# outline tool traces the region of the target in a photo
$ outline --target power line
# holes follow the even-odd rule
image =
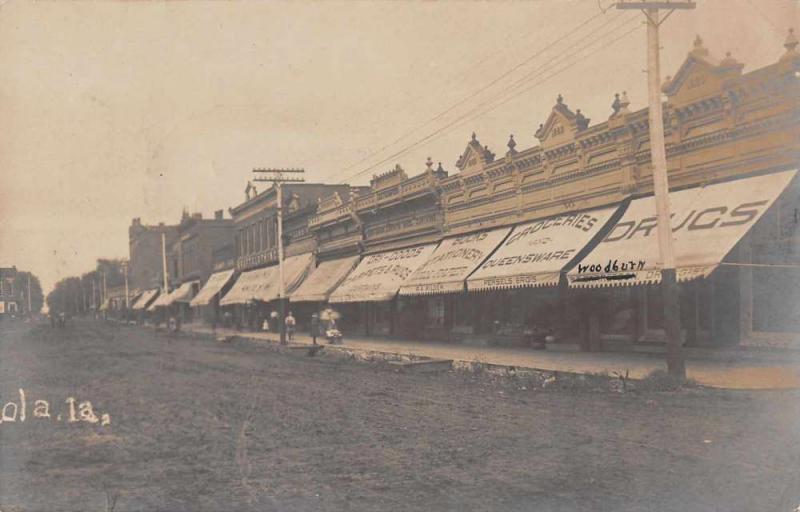
[[[514,93],[497,104],[473,115],[479,109],[497,99],[487,100],[471,110],[440,128],[376,163],[344,179],[340,183],[354,179],[389,161],[402,155],[439,135],[446,130],[467,121],[483,115],[505,104],[512,99],[532,89],[550,79],[560,74],[604,47],[609,46],[622,39],[640,27],[637,21],[633,27],[619,36],[607,42],[601,40],[582,47],[566,56],[564,61],[601,42],[601,47],[588,54],[582,56],[555,72],[535,82],[531,86]],[[500,92],[504,94],[521,85],[519,81]],[[545,69],[538,68],[529,75],[554,68],[555,66],[550,66]]]
[[[397,138],[385,145],[344,168],[341,172],[346,172],[385,150],[403,140],[418,130],[441,118],[456,108],[488,89],[520,68],[526,65],[565,39],[571,36],[577,31],[603,15],[603,12],[596,13],[579,24],[543,48],[519,63],[466,97],[463,98],[443,111],[429,119],[422,124],[417,126],[405,132]],[[600,26],[599,28],[604,27],[607,23]]]

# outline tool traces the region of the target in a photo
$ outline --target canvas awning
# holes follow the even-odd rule
[[[147,311],[155,311],[157,307],[167,306],[169,298],[170,293],[165,291],[161,291],[156,299],[147,307]]]
[[[612,217],[619,207],[617,206],[589,211],[565,214],[518,225],[499,247],[467,280],[467,287],[470,291],[479,290],[557,285],[563,268],[596,236]]]
[[[332,292],[347,276],[355,267],[359,260],[359,256],[353,256],[344,258],[321,262],[318,267],[312,271],[308,277],[291,295],[290,300],[293,302],[326,302]]]
[[[175,290],[171,293],[169,298],[170,304],[175,303],[189,303],[193,297],[195,291],[199,286],[199,281],[195,280],[193,281],[188,281],[183,283]]]
[[[356,268],[331,295],[329,299],[330,303],[387,301],[393,299],[400,287],[433,252],[438,244],[433,243],[414,247],[368,255],[360,262]]]
[[[111,298],[106,298],[102,303],[99,308],[99,311],[105,311],[109,309],[110,303]]]
[[[158,289],[154,289],[150,290],[145,290],[133,305],[131,309],[137,310],[141,310],[145,309],[154,298],[158,295],[159,291]]]
[[[313,259],[313,253],[305,253],[300,255],[290,256],[284,260],[284,273],[285,293],[288,297],[303,281],[308,275]],[[279,298],[279,286],[278,271],[276,266],[275,278],[273,279],[269,288],[264,290],[264,294],[258,299],[268,302]]]
[[[224,306],[238,304],[245,304],[263,297],[264,293],[271,285],[273,281],[277,281],[278,277],[278,269],[276,265],[264,268],[248,271],[241,274],[234,285],[224,296],[220,301],[220,305]]]
[[[417,295],[459,292],[464,291],[464,284],[466,279],[497,247],[506,237],[512,228],[507,227],[444,239],[429,258],[404,282],[399,291],[400,295]]]
[[[211,275],[205,284],[195,297],[190,301],[190,306],[195,307],[208,305],[213,299],[231,279],[234,273],[233,269],[217,272]]]
[[[743,179],[669,193],[677,279],[683,281],[708,276],[772,204],[795,175],[796,170]],[[568,273],[570,286],[581,287],[616,286],[660,282],[660,259],[656,225],[656,209],[654,196],[633,200],[625,213],[600,244]]]

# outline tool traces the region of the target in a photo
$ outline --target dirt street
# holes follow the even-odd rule
[[[792,512],[800,502],[800,392],[737,392],[701,389],[624,393],[568,388],[529,389],[520,382],[497,382],[484,375],[453,371],[421,375],[400,373],[385,364],[356,362],[331,355],[305,356],[301,351],[281,352],[271,346],[240,342],[225,344],[205,339],[170,338],[146,329],[78,320],[64,329],[8,322],[0,326],[0,406],[7,404],[0,428],[0,511],[17,511],[463,511],[649,511]]]

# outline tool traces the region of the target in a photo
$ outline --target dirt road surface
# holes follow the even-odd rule
[[[743,511],[790,512],[800,505],[800,393],[794,391],[750,392],[697,389],[669,392],[620,393],[570,389],[523,389],[523,385],[493,382],[485,376],[452,371],[430,374],[402,374],[383,364],[357,362],[330,355],[312,357],[245,342],[225,344],[202,339],[170,338],[145,329],[78,320],[64,329],[8,322],[0,327],[0,401],[8,418],[0,424],[0,511],[13,511],[463,511]],[[50,418],[33,416],[37,399],[48,401]],[[23,423],[20,389],[24,390],[26,418]]]

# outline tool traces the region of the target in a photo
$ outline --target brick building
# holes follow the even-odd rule
[[[130,288],[143,290],[147,289],[158,288],[162,287],[162,234],[165,235],[167,251],[169,251],[178,236],[178,226],[161,223],[157,225],[146,225],[142,223],[140,218],[134,218],[129,228],[129,260],[128,275]]]

